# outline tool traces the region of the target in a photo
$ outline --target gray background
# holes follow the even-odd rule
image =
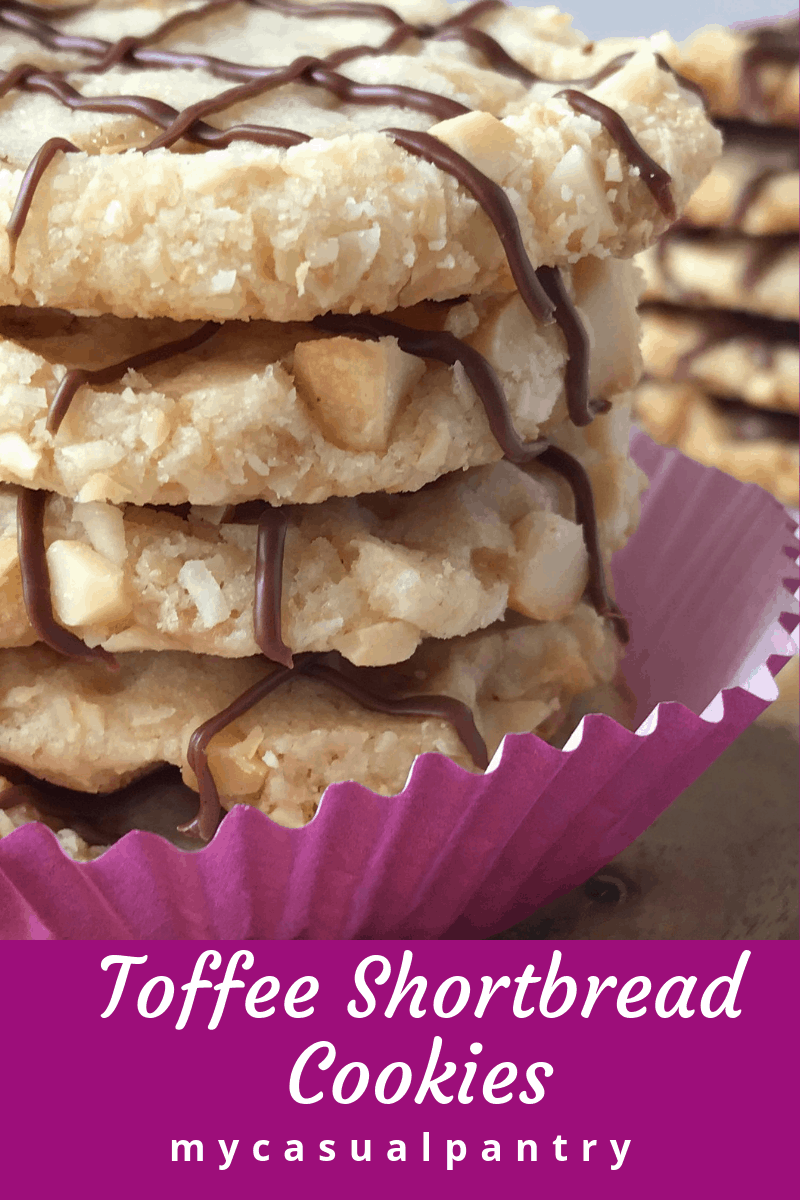
[[[727,24],[776,16],[794,11],[791,0],[671,0],[664,5],[648,3],[644,0],[558,0],[558,7],[574,16],[574,27],[593,38],[621,35],[647,36],[666,28],[679,41],[700,27],[710,23]],[[518,5],[524,0],[514,0]]]

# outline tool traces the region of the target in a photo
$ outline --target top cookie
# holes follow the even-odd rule
[[[681,87],[647,42],[587,44],[551,9],[522,13],[470,8],[459,17],[506,55],[521,52],[526,60],[493,71],[497,53],[466,46],[484,65],[464,61],[460,42],[432,40],[428,25],[412,38],[391,19],[364,21],[336,15],[311,20],[285,15],[253,5],[201,6],[202,17],[164,27],[183,7],[100,9],[44,21],[12,6],[0,6],[0,21],[6,28],[0,60],[8,72],[0,114],[5,166],[0,173],[0,217],[12,230],[0,239],[0,303],[50,305],[94,315],[306,319],[329,310],[383,312],[420,301],[516,287],[501,240],[481,205],[498,184],[505,240],[515,211],[525,249],[533,265],[573,262],[588,254],[629,256],[653,241],[687,200],[718,152],[719,136],[708,124],[696,96]],[[46,140],[51,146],[22,190],[23,203],[11,219],[26,170]],[[374,54],[388,31],[400,33],[399,54]],[[132,37],[108,51],[110,31]],[[355,43],[368,48],[358,58],[341,55]],[[179,138],[177,114],[193,108]],[[63,31],[57,53],[51,49],[53,30]]]
[[[798,23],[796,17],[767,25],[738,30],[715,26],[705,27],[675,49],[665,49],[665,55],[676,70],[700,86],[706,95],[713,115],[725,118],[738,118],[764,125],[798,126]]]

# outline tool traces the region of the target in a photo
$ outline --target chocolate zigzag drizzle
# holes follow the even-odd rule
[[[607,401],[589,398],[589,372],[590,344],[586,330],[574,305],[565,287],[561,273],[557,267],[540,267],[537,272],[537,277],[555,306],[555,319],[565,339],[567,347],[567,361],[565,373],[565,391],[569,418],[577,427],[587,426],[597,414],[608,410],[610,406]]]
[[[378,46],[357,45],[334,52],[325,59],[331,65],[339,65],[358,57],[392,53],[407,39],[462,40],[483,53],[490,67],[528,83],[538,78],[508,55],[495,39],[470,27],[470,22],[492,10],[506,7],[502,0],[482,0],[438,25],[406,23],[400,14],[386,6],[350,3],[330,3],[313,6],[265,0],[213,0],[198,8],[170,17],[147,35],[125,37],[113,44],[102,39],[60,33],[46,19],[64,18],[76,10],[52,11],[16,3],[0,4],[0,23],[32,38],[52,50],[82,54],[100,60],[86,70],[100,73],[119,65],[147,67],[200,67],[223,78],[247,80],[262,76],[264,69],[231,62],[206,55],[153,49],[153,45],[185,25],[222,11],[241,2],[296,18],[310,20],[332,18],[381,19],[393,26],[393,32]]]
[[[113,44],[102,39],[59,33],[46,19],[64,19],[88,6],[54,11],[20,3],[0,3],[0,22],[55,51],[79,53],[100,60],[83,70],[100,73],[119,65],[159,68],[182,67],[204,69],[221,78],[244,81],[262,76],[275,69],[240,64],[200,54],[152,49],[153,45],[184,25],[241,2],[301,19],[343,18],[382,19],[394,27],[392,33],[378,46],[358,45],[333,52],[324,59],[329,66],[337,66],[357,58],[392,54],[408,39],[451,41],[460,40],[479,52],[491,69],[530,85],[536,82],[595,86],[622,68],[633,57],[635,50],[617,56],[591,76],[553,81],[531,71],[515,59],[490,35],[469,24],[490,11],[507,7],[503,0],[481,0],[438,25],[406,23],[400,14],[383,5],[339,3],[308,5],[266,0],[212,0],[207,4],[169,18],[147,35],[126,37]],[[659,67],[669,72],[684,87],[704,99],[701,87],[674,70],[660,54],[655,54]]]
[[[179,827],[181,832],[208,840],[214,835],[221,813],[219,793],[208,763],[208,747],[213,737],[277,689],[300,675],[307,675],[344,692],[367,709],[395,716],[409,716],[442,719],[452,724],[477,766],[484,770],[488,765],[488,755],[484,741],[477,729],[473,715],[467,706],[452,697],[436,695],[395,697],[387,691],[379,692],[365,685],[336,653],[326,654],[304,654],[296,656],[294,669],[279,667],[232,702],[227,708],[204,723],[192,734],[187,753],[187,760],[198,781],[200,799],[197,817],[187,825]],[[402,677],[398,677],[398,688],[405,687]]]
[[[71,108],[110,113],[130,113],[161,126],[164,132],[144,150],[173,145],[182,136],[205,147],[227,145],[236,140],[251,140],[263,145],[287,147],[309,139],[300,132],[249,124],[221,131],[205,125],[200,118],[292,81],[323,87],[347,103],[394,104],[430,114],[442,120],[471,111],[463,105],[426,91],[394,85],[362,85],[339,74],[331,67],[363,54],[382,54],[397,48],[397,34],[424,37],[468,37],[477,33],[495,46],[492,52],[501,69],[513,62],[498,43],[468,26],[470,21],[502,5],[501,0],[483,0],[439,26],[409,26],[391,8],[341,3],[310,8],[283,0],[249,0],[245,2],[304,19],[376,15],[394,25],[391,47],[353,47],[321,59],[304,56],[283,68],[252,68],[211,57],[148,49],[145,43],[152,43],[190,21],[230,7],[228,0],[215,0],[189,13],[176,14],[145,37],[123,39],[115,43],[63,34],[13,4],[0,5],[0,22],[52,49],[83,53],[100,59],[93,68],[98,74],[122,62],[129,66],[200,67],[219,77],[243,81],[243,86],[178,112],[162,102],[141,96],[84,98],[57,72],[40,72],[25,64],[8,73],[0,84],[0,96],[14,87],[49,93]],[[581,110],[601,121],[633,166],[637,167],[659,206],[668,216],[671,203],[670,178],[644,151],[618,113],[576,92]],[[443,153],[418,139],[437,140],[413,131],[387,130],[408,149],[455,175],[482,202],[474,189],[487,199],[495,185],[452,150],[439,161],[431,156]],[[25,178],[17,204],[22,214],[9,228],[11,238],[19,236],[39,181],[55,150],[38,163],[35,178]],[[618,56],[585,80],[554,81],[594,86],[625,66],[633,52]],[[514,66],[530,83],[533,75],[518,63]],[[659,55],[658,66],[671,70]],[[504,203],[492,196],[493,206]]]

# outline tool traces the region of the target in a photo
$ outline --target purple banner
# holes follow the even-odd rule
[[[4,1192],[10,1196],[41,1197],[59,1194],[68,1181],[87,1197],[256,1196],[284,1190],[301,1197],[347,1189],[357,1194],[486,1196],[498,1185],[518,1196],[557,1186],[559,1196],[788,1195],[792,1162],[798,959],[796,943],[544,943],[507,941],[490,943],[127,943],[5,943],[2,949],[5,1122]]]

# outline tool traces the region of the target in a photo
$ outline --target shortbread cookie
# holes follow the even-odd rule
[[[271,673],[264,659],[230,660],[175,653],[144,653],[121,656],[119,672],[111,673],[101,664],[68,662],[39,646],[0,652],[0,757],[46,780],[83,791],[110,791],[156,764],[172,763],[181,767],[189,786],[198,786],[186,756],[191,732]],[[402,789],[415,756],[426,751],[445,753],[468,769],[476,766],[454,727],[439,717],[394,716],[372,712],[336,688],[297,672],[275,692],[212,739],[208,752],[210,767],[227,808],[238,801],[254,804],[284,824],[300,824],[311,818],[324,788],[332,781],[354,779],[385,795]],[[406,664],[391,669],[415,695],[449,695],[471,708],[490,755],[506,732],[555,730],[573,696],[613,677],[621,650],[611,627],[583,603],[565,621],[499,626],[464,639],[426,642]],[[372,691],[385,685],[381,670],[360,669],[359,676]]]
[[[560,82],[527,86],[501,73],[440,55],[362,57],[346,63],[346,77],[357,86],[357,103],[342,102],[325,89],[354,94],[329,68],[310,65],[302,82],[290,82],[250,99],[218,100],[233,79],[252,79],[252,68],[152,69],[129,55],[126,67],[64,77],[17,69],[0,116],[6,168],[0,173],[0,216],[9,221],[28,165],[40,151],[45,131],[56,158],[41,161],[42,176],[27,183],[9,235],[0,235],[0,301],[64,307],[79,313],[224,319],[262,317],[278,320],[305,319],[327,310],[384,312],[425,299],[512,288],[522,266],[509,262],[485,210],[493,182],[516,213],[532,264],[572,262],[584,255],[632,254],[654,240],[688,199],[718,152],[719,136],[708,124],[697,96],[682,87],[649,48],[633,52],[597,82],[569,73],[565,95]],[[222,127],[246,126],[227,147],[209,124],[194,124],[173,149],[147,148],[183,109],[212,98]],[[283,130],[279,146],[259,144],[257,127]],[[133,95],[125,113],[87,112],[83,101],[102,111]],[[507,212],[500,221],[507,249],[514,219]],[[619,49],[615,42],[602,57],[605,65]]]
[[[783,320],[798,320],[798,242],[796,234],[773,238],[757,238],[682,230],[672,231],[655,247],[640,255],[638,261],[645,274],[644,301],[668,301],[682,305],[743,310]]]
[[[789,17],[784,21],[762,26],[738,30],[715,26],[705,27],[678,47],[665,47],[664,54],[679,72],[699,85],[707,96],[712,113],[718,117],[740,119],[767,125],[797,126],[798,119],[798,27],[796,18]]]
[[[689,201],[682,220],[694,226],[723,228],[751,235],[774,235],[797,231],[800,200],[800,176],[798,172],[798,146],[797,131],[763,127],[727,121],[720,126],[724,139],[723,155]]]
[[[65,853],[76,861],[90,861],[98,857],[112,844],[132,830],[155,832],[183,850],[198,850],[204,843],[180,831],[195,818],[198,807],[198,795],[183,783],[178,767],[164,767],[140,776],[127,786],[110,793],[78,792],[48,784],[6,764],[5,769],[17,782],[3,778],[3,765],[0,761],[0,839],[31,822],[44,822],[54,831]],[[589,713],[604,713],[626,728],[635,729],[635,699],[618,672],[613,682],[602,683],[579,695],[570,705],[567,715],[555,734],[547,736],[552,744],[562,747],[583,716]]]
[[[128,373],[120,383],[80,386],[57,433],[47,432],[46,416],[65,368],[98,369],[189,335],[197,326],[104,319],[80,319],[57,313],[14,309],[2,313],[0,352],[0,480],[57,492],[84,501],[213,505],[262,498],[274,503],[318,503],[329,496],[417,489],[445,472],[498,459],[503,455],[464,369],[403,353],[393,337],[371,342],[343,336],[328,338],[321,326],[227,323],[194,350]],[[564,385],[569,350],[559,326],[535,323],[517,295],[393,314],[399,324],[462,336],[494,366],[520,437],[530,441],[563,423],[567,413]],[[590,259],[566,273],[590,341],[589,395],[605,400],[636,382],[639,370],[636,270],[628,264]]]
[[[773,413],[749,407],[736,400],[716,399],[689,383],[669,383],[647,380],[640,385],[637,395],[637,414],[645,430],[657,440],[673,445],[702,464],[719,468],[747,483],[755,483],[769,491],[783,504],[794,507],[798,506],[798,471],[800,464],[798,449],[798,418],[785,412]]]
[[[289,508],[283,568],[282,638],[292,652],[336,650],[358,665],[382,665],[408,658],[424,637],[448,638],[465,634],[499,620],[508,606],[536,620],[560,620],[576,606],[589,580],[589,562],[582,529],[575,523],[573,494],[556,473],[535,463],[525,472],[506,462],[447,477],[420,492],[392,497],[384,494]],[[144,649],[181,650],[237,657],[259,654],[253,619],[259,514],[193,509],[184,518],[164,510],[77,503],[53,496],[46,508],[44,530],[53,606],[57,620],[87,643],[115,652]],[[596,418],[590,445],[583,430],[576,439],[597,488],[598,536],[606,560],[635,527],[641,475],[627,456],[627,404],[610,414]],[[0,646],[28,645],[37,639],[25,613],[17,539],[16,490],[0,488]],[[264,560],[259,575],[269,585],[275,570]],[[276,510],[268,509],[264,518],[274,522]]]
[[[643,357],[647,374],[662,380],[693,380],[713,394],[734,396],[756,407],[797,413],[800,390],[800,368],[797,324],[760,319],[748,313],[674,308],[664,305],[648,305],[641,308]]]

